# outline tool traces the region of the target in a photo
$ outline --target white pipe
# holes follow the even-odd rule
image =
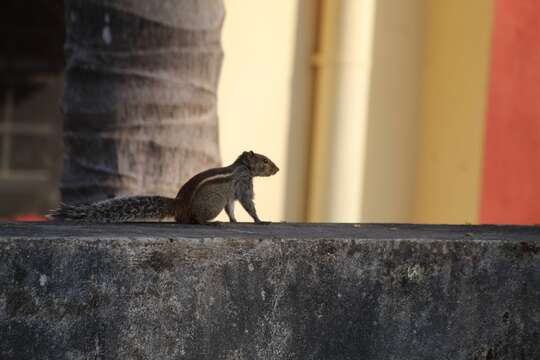
[[[328,168],[331,175],[328,190],[327,221],[353,222],[360,221],[362,217],[362,187],[366,142],[372,51],[372,45],[375,9],[375,0],[342,0],[342,5],[337,24],[338,44],[335,65],[335,101],[333,114],[329,120],[333,126],[333,137],[330,141],[331,147]]]

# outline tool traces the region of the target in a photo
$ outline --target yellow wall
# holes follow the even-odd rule
[[[255,180],[256,205],[261,219],[276,221],[283,220],[285,204],[285,186],[288,174],[287,168],[289,125],[292,91],[291,82],[294,60],[296,21],[298,1],[284,0],[225,0],[226,14],[222,35],[223,48],[225,53],[218,95],[218,112],[220,119],[220,141],[223,164],[230,164],[243,150],[252,150],[269,156],[282,169],[278,174],[270,178],[259,178]],[[237,217],[239,221],[251,220],[241,207],[237,206]],[[222,213],[221,219],[225,219]]]
[[[390,222],[404,222],[411,221],[414,209],[416,128],[421,55],[422,51],[424,0],[397,1],[393,0],[326,0],[322,23],[321,54],[317,55],[319,72],[316,82],[319,86],[314,103],[315,115],[315,127],[312,154],[312,169],[310,181],[309,220],[316,221]]]
[[[323,88],[318,91],[314,106],[316,113],[312,165],[309,219],[318,221],[423,222],[463,223],[477,221],[483,138],[483,130],[491,24],[492,0],[410,0],[397,2],[393,0],[340,0],[331,3],[337,11],[325,13],[335,17],[335,31],[326,29],[326,33],[334,35],[332,55],[336,57],[352,48],[354,56],[335,59],[333,78],[324,67],[320,70]],[[356,78],[352,72],[342,79],[339,74],[350,65],[365,74]],[[346,31],[342,31],[353,14],[355,25]],[[360,28],[353,47],[347,41]],[[332,61],[332,57],[322,55],[323,65]],[[371,4],[375,11],[366,10],[364,4]],[[371,39],[363,38],[367,33]]]
[[[261,218],[275,221],[284,220],[460,223],[477,221],[482,152],[482,141],[491,26],[492,0],[299,0],[225,0],[227,14],[223,31],[224,60],[219,92],[220,140],[224,163],[230,163],[242,150],[252,150],[269,155],[283,169],[274,178],[256,180],[256,202]],[[315,11],[317,3],[323,8],[317,22],[320,33],[315,35]],[[249,220],[242,210],[238,210],[239,220]]]
[[[476,223],[478,219],[478,209],[483,139],[483,129],[488,69],[492,11],[492,0],[428,0],[426,4],[426,39],[424,57],[420,112],[416,198],[414,221],[432,223]]]
[[[319,51],[314,57],[314,64],[317,68],[315,97],[313,105],[314,113],[314,122],[312,143],[308,217],[308,221],[350,222],[359,221],[362,197],[361,186],[362,182],[366,135],[367,108],[371,67],[372,25],[375,0],[322,0],[321,33]]]
[[[369,97],[366,152],[362,186],[362,201],[361,222],[411,222],[414,210],[414,194],[416,170],[416,155],[419,81],[421,72],[421,65],[424,36],[425,0],[376,0],[375,17],[373,35],[371,82]]]

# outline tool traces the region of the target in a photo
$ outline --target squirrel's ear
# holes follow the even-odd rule
[[[249,151],[249,153],[252,157],[254,154],[254,152],[253,151]]]

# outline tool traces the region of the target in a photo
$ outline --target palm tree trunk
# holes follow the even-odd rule
[[[64,202],[93,201],[115,196],[152,194],[174,196],[182,183],[195,173],[220,163],[216,95],[223,55],[220,40],[224,11],[223,0],[65,0],[66,42],[65,94],[63,99],[65,159],[61,189]]]

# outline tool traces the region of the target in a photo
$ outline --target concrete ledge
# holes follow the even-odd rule
[[[1,223],[0,228],[0,359],[386,359],[540,359],[540,229],[535,227],[312,224],[181,226],[173,224],[80,225]]]

